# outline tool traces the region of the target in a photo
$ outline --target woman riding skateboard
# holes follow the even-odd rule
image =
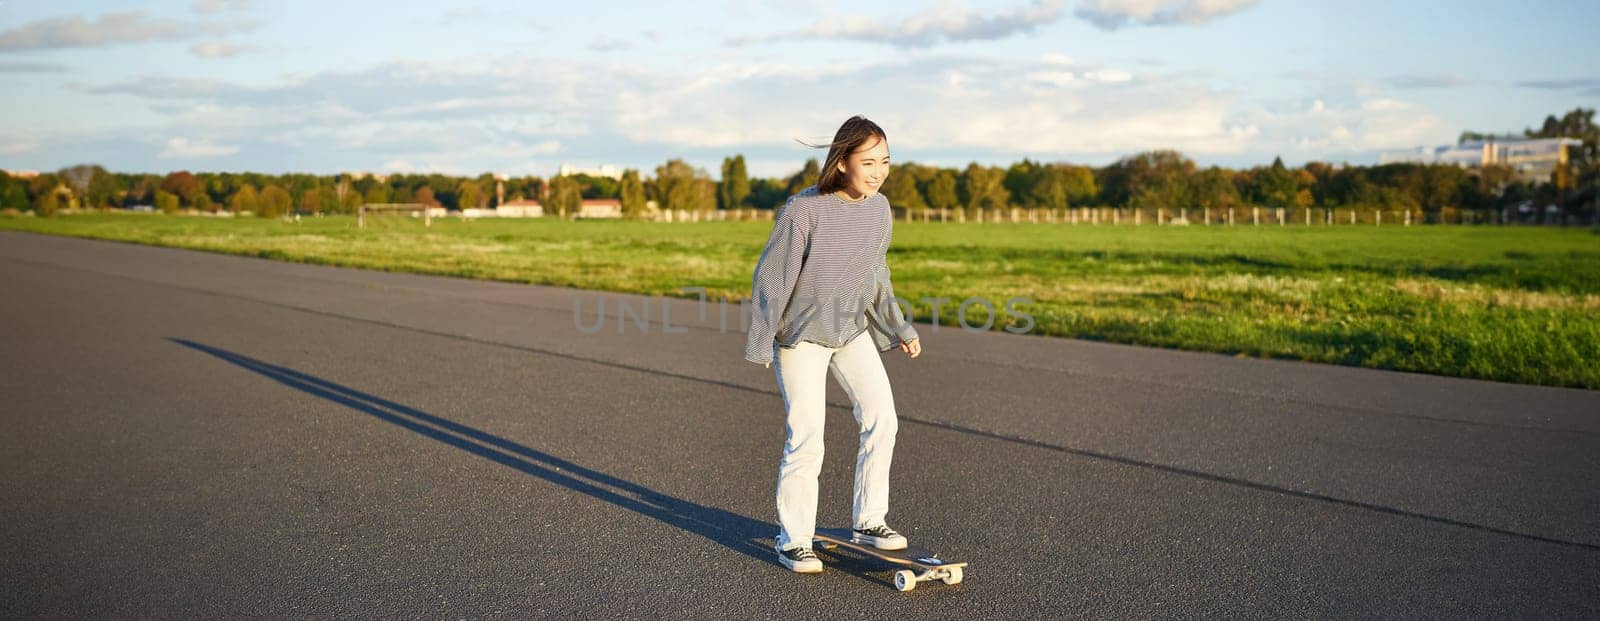
[[[776,362],[776,377],[786,412],[786,441],[781,458],[776,497],[780,529],[775,546],[782,565],[796,572],[820,572],[823,566],[812,550],[823,447],[826,378],[829,372],[850,397],[860,432],[854,483],[853,520],[854,540],[882,549],[905,549],[908,540],[887,526],[889,476],[897,423],[891,388],[879,354],[897,347],[915,359],[922,351],[917,332],[902,313],[893,292],[885,256],[892,236],[892,215],[887,199],[878,192],[890,169],[887,134],[871,121],[855,115],[837,130],[817,183],[790,197],[775,217],[773,229],[755,269],[752,288],[752,314],[745,359],[771,367]]]

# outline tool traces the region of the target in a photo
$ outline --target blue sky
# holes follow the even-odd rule
[[[1174,147],[1203,164],[1249,166],[1280,156],[1292,164],[1315,159],[1371,164],[1381,151],[1452,142],[1462,130],[1517,131],[1555,113],[1600,104],[1599,2],[1184,0],[1052,0],[980,2],[775,1],[408,4],[324,1],[0,2],[0,77],[9,85],[0,104],[0,168],[49,170],[90,161],[118,170],[384,171],[550,175],[561,163],[651,168],[680,157],[717,175],[722,157],[743,152],[755,175],[785,175],[818,153],[793,140],[824,141],[851,114],[864,114],[886,128],[895,159],[953,166],[1032,159],[1103,164],[1139,150]]]

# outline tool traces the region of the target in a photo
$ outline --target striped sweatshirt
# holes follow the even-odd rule
[[[831,193],[820,194],[813,185],[789,198],[775,217],[774,226],[755,269],[752,285],[751,312],[745,359],[760,364],[773,361],[774,345],[791,348],[804,340],[836,349],[868,329],[880,353],[919,337],[895,300],[885,256],[892,237],[892,218],[888,200],[880,193],[853,202]]]

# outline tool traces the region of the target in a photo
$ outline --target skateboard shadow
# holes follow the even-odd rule
[[[543,480],[661,521],[771,565],[778,566],[771,542],[778,526],[725,510],[684,500],[531,448],[496,435],[327,380],[222,349],[182,339],[168,337],[169,341],[210,355],[288,386],[352,409]],[[849,573],[874,581],[879,580],[853,568],[840,567]]]

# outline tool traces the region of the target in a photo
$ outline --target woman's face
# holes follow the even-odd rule
[[[889,173],[890,157],[886,140],[880,137],[874,137],[863,144],[838,165],[845,176],[845,191],[853,198],[859,198],[876,193]]]

